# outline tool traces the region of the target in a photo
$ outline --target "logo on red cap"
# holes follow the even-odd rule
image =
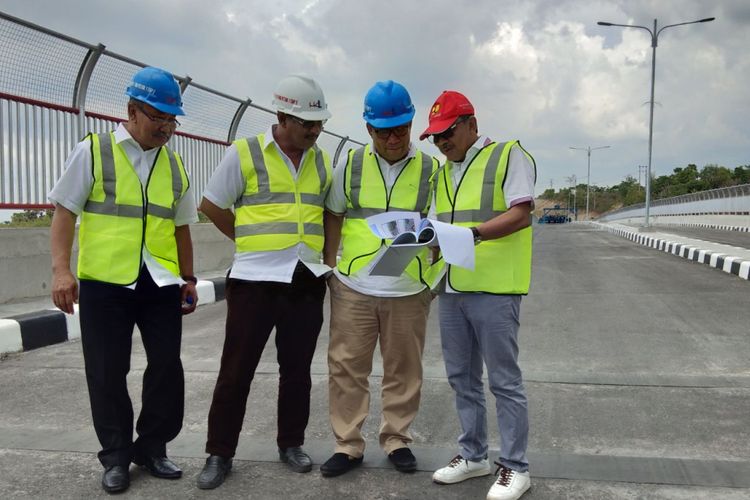
[[[425,139],[428,135],[441,133],[453,124],[458,117],[475,114],[474,108],[470,101],[461,93],[454,91],[444,91],[437,99],[431,108],[428,119],[429,125],[425,131],[420,135],[420,139]]]
[[[430,119],[436,118],[446,119],[451,118],[455,119],[463,115],[474,114],[474,108],[467,98],[461,93],[453,91],[445,91],[438,97],[431,110]]]

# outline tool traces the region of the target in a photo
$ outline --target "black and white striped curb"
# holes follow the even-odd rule
[[[706,250],[694,246],[653,237],[621,227],[613,227],[602,224],[594,223],[598,226],[605,229],[609,232],[628,239],[642,245],[713,267],[734,275],[746,280],[750,280],[750,261],[724,253]]]
[[[38,348],[74,339],[80,337],[80,332],[78,306],[76,305],[74,314],[70,315],[64,313],[57,309],[49,309],[16,315],[0,319],[0,354],[32,350]],[[224,299],[225,293],[225,278],[220,277],[203,280],[197,282],[198,302],[199,306],[216,302]]]

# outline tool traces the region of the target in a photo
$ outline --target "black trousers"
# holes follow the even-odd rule
[[[324,277],[318,278],[300,263],[295,272],[292,283],[258,282],[228,279],[226,288],[227,312],[225,339],[220,369],[209,414],[206,453],[232,458],[235,453],[244,418],[250,386],[263,351],[272,330],[276,328],[275,337],[280,374],[278,400],[277,445],[282,448],[302,445],[310,411],[310,395],[311,385],[310,368],[323,318],[323,301],[326,289]]]
[[[79,298],[82,345],[94,427],[102,448],[98,455],[103,466],[120,465],[127,466],[135,456],[166,456],[166,444],[177,436],[182,426],[184,407],[184,377],[180,356],[182,325],[179,285],[172,285],[159,288],[153,281],[144,265],[135,290],[95,281],[81,281]],[[133,407],[128,393],[126,377],[129,372],[133,329],[136,324],[139,328],[147,359],[147,367],[143,376],[142,407],[136,426],[138,437],[133,443]]]

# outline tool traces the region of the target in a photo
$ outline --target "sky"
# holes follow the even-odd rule
[[[750,3],[746,0],[617,0],[595,1],[567,0],[380,0],[376,2],[349,0],[213,0],[123,0],[115,2],[72,0],[0,0],[1,11],[90,43],[103,43],[110,50],[191,78],[197,83],[270,107],[273,89],[278,80],[290,73],[304,73],[320,81],[333,116],[326,128],[364,142],[369,139],[362,119],[363,95],[378,80],[396,79],[408,89],[417,110],[411,135],[418,146],[436,155],[437,149],[417,136],[426,127],[428,110],[442,90],[462,91],[474,104],[480,132],[498,141],[518,139],[537,161],[537,193],[567,186],[570,175],[586,184],[588,152],[569,148],[611,147],[591,152],[590,184],[606,187],[638,175],[638,166],[648,162],[649,108],[652,52],[650,35],[642,29],[597,26],[597,20],[653,27],[654,18],[662,26],[716,16],[713,22],[668,28],[659,35],[657,49],[652,173],[658,177],[691,163],[698,165],[717,164],[731,168],[750,164],[750,56]]]

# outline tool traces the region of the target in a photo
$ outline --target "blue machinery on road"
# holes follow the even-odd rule
[[[576,209],[567,207],[562,207],[559,205],[555,205],[554,207],[544,208],[542,217],[539,218],[538,223],[541,224],[553,224],[568,223],[577,220],[577,213]]]

